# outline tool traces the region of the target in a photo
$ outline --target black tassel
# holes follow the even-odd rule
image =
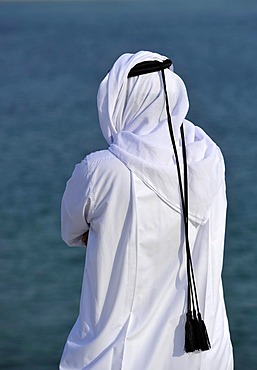
[[[196,313],[194,309],[192,314],[192,311],[188,311],[186,315],[187,318],[185,326],[185,344],[184,348],[187,353],[199,351],[205,351],[210,349],[211,347],[206,327],[204,322],[201,317],[201,315],[199,312],[196,316]]]
[[[195,351],[199,351],[201,347],[200,344],[200,332],[199,323],[197,318],[196,311],[197,310],[193,309],[193,315],[194,331],[194,345]]]
[[[184,348],[187,353],[196,351],[195,350],[195,323],[192,315],[192,311],[188,311],[186,315],[185,333],[185,344]]]
[[[199,346],[201,351],[205,351],[210,349],[211,347],[207,331],[204,321],[202,320],[200,312],[198,314],[198,324],[199,342]]]

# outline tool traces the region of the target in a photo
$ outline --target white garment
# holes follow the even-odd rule
[[[103,133],[110,144],[109,150],[92,153],[76,166],[71,178],[67,183],[62,203],[62,237],[68,245],[83,245],[80,237],[90,228],[82,290],[79,316],[67,340],[60,365],[60,370],[223,370],[233,370],[233,355],[223,295],[221,276],[226,212],[226,202],[223,158],[219,150],[203,131],[188,121],[184,122],[189,168],[190,240],[200,307],[208,332],[212,348],[208,351],[195,354],[184,354],[185,317],[187,301],[186,258],[183,233],[183,218],[181,214],[177,180],[170,142],[166,125],[164,106],[152,92],[159,89],[161,97],[161,85],[158,72],[148,76],[148,82],[142,75],[144,87],[141,92],[137,76],[127,83],[127,72],[136,64],[144,60],[165,59],[157,54],[141,52],[134,55],[127,54],[119,59],[100,86],[98,97],[99,117]],[[187,97],[183,82],[171,71],[166,71],[171,96],[172,82],[177,82],[176,92],[170,97],[170,107],[178,149],[180,154],[179,126],[186,114]],[[134,92],[138,92],[136,102],[145,90],[144,102],[138,106],[130,101]],[[156,114],[156,102],[160,109]]]

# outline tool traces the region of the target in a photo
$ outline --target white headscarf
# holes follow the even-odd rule
[[[181,212],[180,199],[176,166],[168,126],[162,77],[160,72],[156,72],[134,77],[127,78],[129,72],[137,63],[153,60],[162,61],[168,58],[156,53],[141,51],[135,54],[124,54],[118,59],[100,85],[98,92],[97,100],[99,119],[102,132],[109,145],[109,150],[116,156],[165,202],[174,209]],[[183,122],[186,139],[189,188],[189,217],[200,223],[205,222],[208,216],[208,212],[224,176],[224,168],[222,156],[217,146],[201,129],[185,119],[189,105],[185,85],[179,76],[172,69],[165,69],[165,74],[170,111],[174,134],[180,159],[181,171],[183,167],[183,162],[181,152],[180,127]]]

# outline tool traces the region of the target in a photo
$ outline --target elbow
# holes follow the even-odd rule
[[[80,246],[84,246],[81,235],[80,237],[72,235],[71,234],[66,232],[63,230],[62,229],[61,235],[62,239],[66,245],[70,246],[68,247]]]

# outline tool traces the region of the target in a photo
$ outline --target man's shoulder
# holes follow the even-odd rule
[[[104,162],[113,160],[113,156],[108,149],[104,150],[101,150],[93,152],[87,155],[84,160],[85,161],[87,162],[88,166],[92,166],[93,165],[101,163],[99,162]]]
[[[87,155],[84,160],[86,163],[89,170],[90,168],[92,172],[93,171],[97,169],[101,169],[104,171],[112,170],[116,169],[120,171],[124,170],[126,171],[128,170],[126,166],[113,154],[107,149],[108,150],[102,150],[93,152]]]
[[[128,168],[113,154],[108,150],[102,150],[100,151],[94,152],[86,156],[87,157],[83,160],[87,162],[85,171],[91,184],[92,188],[94,188],[94,192],[97,192],[100,188],[103,196],[109,189],[119,191],[119,189],[125,189],[129,184],[130,172]]]

